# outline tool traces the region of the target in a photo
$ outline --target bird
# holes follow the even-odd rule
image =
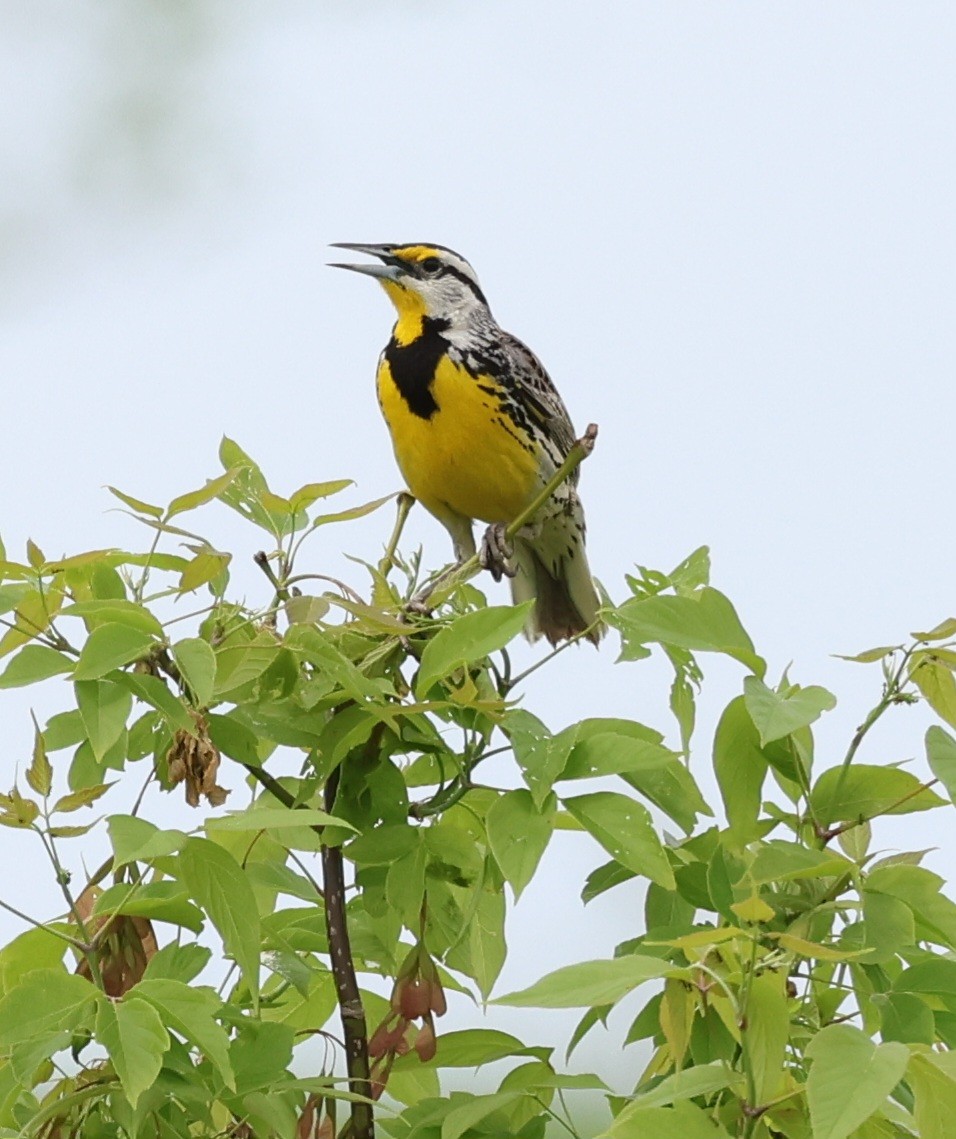
[[[540,360],[523,342],[498,326],[472,265],[449,248],[430,243],[392,244],[333,243],[333,247],[371,256],[376,262],[332,264],[377,279],[397,310],[397,319],[377,365],[377,397],[389,430],[397,463],[411,493],[448,530],[458,564],[476,555],[473,521],[488,523],[480,558],[497,579],[508,575],[514,603],[533,600],[524,632],[531,642],[544,636],[551,645],[582,635],[596,645],[605,630],[599,616],[601,602],[586,557],[584,512],[577,490],[577,468],[509,544],[505,528],[527,508],[564,461],[575,442],[575,432],[564,404]]]

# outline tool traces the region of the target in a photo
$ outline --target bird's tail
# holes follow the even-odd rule
[[[573,517],[564,512],[544,519],[533,534],[517,536],[515,540],[516,575],[511,582],[513,601],[517,603],[534,599],[525,632],[532,643],[543,636],[553,645],[588,630],[587,639],[596,645],[606,629],[597,619],[601,601],[591,575],[585,549],[583,520],[579,506],[576,502]]]

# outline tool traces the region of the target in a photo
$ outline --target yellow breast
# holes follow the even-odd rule
[[[383,358],[378,371],[378,398],[391,434],[398,464],[412,494],[439,517],[450,511],[489,523],[512,521],[529,502],[538,484],[539,450],[499,407],[499,400],[481,387],[494,388],[494,380],[476,379],[444,355],[438,362],[429,391],[436,406],[427,417],[413,412],[395,382],[388,361]]]

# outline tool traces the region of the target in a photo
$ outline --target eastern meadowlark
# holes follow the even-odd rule
[[[482,560],[499,579],[503,571],[511,578],[513,601],[535,600],[526,631],[532,641],[543,635],[553,644],[587,630],[587,638],[596,644],[604,630],[598,620],[600,602],[586,559],[584,513],[576,489],[577,471],[557,490],[538,516],[518,533],[512,549],[503,548],[504,527],[519,516],[563,462],[576,438],[566,408],[540,361],[522,342],[502,329],[493,317],[472,266],[455,252],[436,244],[339,244],[335,247],[374,256],[380,263],[336,265],[378,278],[399,315],[377,367],[378,400],[391,434],[397,462],[411,492],[448,530],[459,562],[476,554],[472,525],[475,519],[491,524],[482,547]]]

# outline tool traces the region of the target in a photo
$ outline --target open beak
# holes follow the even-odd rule
[[[353,271],[381,279],[397,282],[402,274],[407,271],[407,267],[397,258],[393,256],[394,245],[387,244],[331,243],[332,247],[370,255],[380,259],[382,264],[329,263],[331,267],[337,267]]]

